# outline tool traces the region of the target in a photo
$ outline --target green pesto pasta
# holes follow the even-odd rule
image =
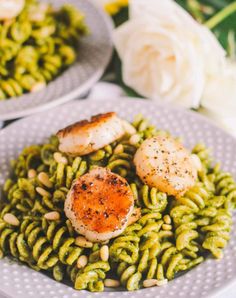
[[[230,239],[230,233],[232,226],[232,211],[236,204],[236,184],[231,174],[222,171],[218,164],[213,165],[209,150],[202,144],[197,144],[191,152],[198,155],[203,167],[199,170],[196,183],[183,195],[176,197],[170,196],[154,187],[150,187],[142,182],[136,174],[133,159],[136,151],[145,139],[158,135],[169,136],[168,132],[158,130],[139,114],[132,124],[135,134],[131,136],[128,132],[120,139],[93,153],[80,157],[72,157],[59,151],[57,137],[52,136],[47,143],[40,145],[32,145],[24,149],[16,160],[12,161],[12,171],[3,188],[3,199],[0,204],[0,258],[7,256],[18,260],[26,264],[35,270],[49,273],[56,281],[63,282],[68,281],[78,290],[88,290],[92,292],[99,292],[104,290],[106,283],[106,279],[115,279],[115,283],[130,291],[141,289],[145,280],[154,279],[159,281],[172,280],[182,272],[189,270],[204,261],[209,254],[217,258],[221,258],[225,247]],[[135,221],[130,223],[120,235],[104,243],[94,243],[90,242],[76,232],[64,212],[64,203],[74,180],[80,177],[96,166],[105,167],[125,178],[129,185],[134,197],[135,210],[140,214]],[[101,251],[104,244],[109,250],[108,258],[103,259]],[[13,34],[18,34],[19,29],[13,28]],[[65,29],[62,25],[60,29],[62,36]],[[22,34],[17,39],[26,40]],[[40,26],[35,34],[40,34]],[[47,58],[48,64],[53,61]],[[51,28],[51,22],[47,25]]]
[[[2,100],[22,95],[24,93],[37,91],[51,81],[68,67],[75,62],[77,55],[78,43],[80,39],[87,31],[84,21],[84,16],[72,6],[66,4],[58,10],[54,10],[49,4],[41,3],[36,0],[26,0],[25,6],[22,12],[14,19],[7,21],[0,21],[0,100]]]

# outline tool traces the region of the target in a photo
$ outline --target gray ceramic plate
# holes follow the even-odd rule
[[[216,160],[221,161],[224,169],[231,172],[236,178],[236,160],[235,156],[236,140],[221,130],[217,128],[206,119],[198,114],[181,109],[159,104],[155,104],[149,101],[119,99],[115,101],[94,101],[74,102],[51,110],[46,113],[41,113],[16,122],[0,132],[0,185],[2,185],[9,172],[9,161],[18,155],[22,148],[30,144],[43,142],[48,136],[64,126],[97,113],[116,110],[121,117],[131,120],[137,113],[141,113],[152,121],[158,127],[168,130],[174,135],[183,137],[186,145],[190,148],[199,141],[203,141],[207,146],[211,147]],[[208,297],[220,290],[236,278],[236,217],[233,228],[231,241],[225,250],[224,258],[219,261],[208,259],[202,264],[181,276],[170,282],[165,287],[145,289],[134,292],[121,291],[117,292],[91,293],[85,291],[79,292],[63,284],[58,283],[41,273],[35,272],[25,266],[13,263],[6,259],[0,261],[0,290],[10,297],[19,298],[41,297],[60,298],[70,298],[74,297],[89,298],[97,297],[132,298],[151,298],[188,297],[193,298]]]
[[[0,120],[7,120],[21,117],[53,107],[77,97],[84,95],[100,78],[109,62],[112,54],[113,45],[112,44],[111,34],[113,26],[110,18],[99,8],[95,6],[91,0],[44,0],[42,1],[52,3],[54,7],[60,7],[64,3],[68,3],[72,4],[82,11],[86,17],[86,23],[90,30],[90,35],[82,39],[80,45],[78,59],[78,61],[56,79],[47,85],[47,87],[36,93],[29,93],[22,96],[4,101],[0,101]]]

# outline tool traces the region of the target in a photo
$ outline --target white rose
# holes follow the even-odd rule
[[[209,78],[204,90],[201,104],[204,108],[203,113],[210,117],[231,133],[236,135],[236,62],[233,63],[229,61],[226,68],[222,72],[215,75]]]
[[[155,99],[160,99],[178,103],[186,107],[198,107],[208,76],[212,73],[218,72],[225,60],[225,53],[214,36],[209,30],[198,23],[184,10],[172,0],[130,0],[130,20],[114,31],[114,42],[122,62],[124,82],[143,96]]]
[[[25,0],[0,0],[0,20],[4,20],[13,18],[17,16],[22,10],[25,4]]]
[[[234,116],[236,119],[236,62],[232,63],[233,62],[228,61],[227,67],[224,68],[221,72],[209,77],[208,82],[205,87],[201,103],[202,106],[215,113],[222,116]]]

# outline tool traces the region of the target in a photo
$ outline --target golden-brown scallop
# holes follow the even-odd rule
[[[123,232],[133,211],[134,201],[133,194],[126,180],[118,175],[105,168],[97,167],[86,174],[77,179],[73,184],[67,196],[64,209],[66,215],[70,220],[73,226],[78,233],[85,236],[89,240],[93,242],[102,242],[117,236]]]
[[[171,137],[155,136],[155,137],[145,140],[135,154],[134,161],[136,168],[137,175],[140,177],[143,182],[152,187],[157,187],[160,191],[165,192],[170,195],[179,196],[183,195],[185,192],[195,184],[197,177],[197,169],[190,153],[183,145]]]
[[[95,151],[102,148],[107,145],[115,141],[124,135],[125,131],[123,123],[121,119],[114,112],[110,112],[105,114],[100,114],[92,117],[90,121],[86,120],[81,121],[67,127],[59,131],[57,135],[60,141],[59,150],[65,153],[72,155],[85,155]]]

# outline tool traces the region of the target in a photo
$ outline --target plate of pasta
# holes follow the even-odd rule
[[[0,5],[0,120],[14,119],[35,113],[84,95],[102,75],[110,60],[113,48],[111,37],[111,33],[113,26],[111,19],[98,7],[90,0],[86,1],[80,0],[26,0],[16,1],[17,5],[11,0],[9,4],[10,10],[3,0]]]
[[[72,102],[18,121],[0,131],[0,182],[1,192],[0,215],[0,291],[10,297],[85,297],[156,297],[208,297],[235,280],[236,272],[236,235],[234,210],[236,203],[236,162],[234,150],[236,143],[235,139],[198,114],[175,107],[145,100],[120,98],[115,101],[97,101]]]

